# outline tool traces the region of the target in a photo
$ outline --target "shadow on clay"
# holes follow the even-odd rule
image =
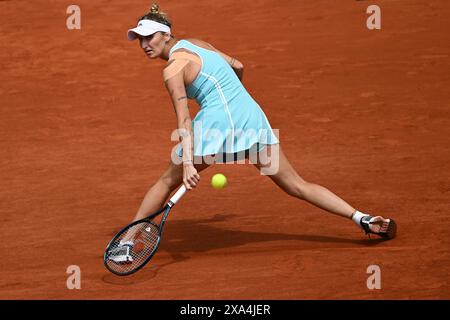
[[[156,277],[159,271],[169,265],[185,261],[190,259],[189,253],[200,253],[214,250],[241,246],[250,243],[266,242],[286,240],[294,240],[306,242],[350,244],[364,246],[374,246],[386,240],[379,238],[365,239],[357,240],[330,236],[298,234],[258,232],[227,229],[214,224],[230,220],[237,215],[231,214],[219,214],[210,218],[204,219],[194,219],[176,220],[168,221],[165,227],[162,241],[159,251],[168,253],[169,257],[158,259],[158,253],[143,269],[132,275],[123,277],[117,276],[110,274],[105,275],[102,280],[107,283],[119,285],[132,285],[138,283],[147,281]]]

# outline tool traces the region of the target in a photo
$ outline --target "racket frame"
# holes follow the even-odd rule
[[[105,267],[114,274],[121,276],[125,276],[130,275],[138,271],[146,265],[151,259],[157,251],[159,247],[161,241],[163,229],[164,224],[171,209],[185,193],[187,190],[183,184],[163,208],[160,209],[156,212],[145,218],[133,222],[125,227],[120,231],[116,234],[106,247],[103,258]],[[147,222],[153,224],[157,226],[159,231],[157,243],[154,249],[147,259],[138,267],[128,272],[124,273],[120,273],[110,268],[107,263],[109,257],[110,249],[111,244],[113,243],[128,230],[134,226],[143,222]],[[163,216],[159,224],[154,223],[152,220],[163,212],[164,212]]]

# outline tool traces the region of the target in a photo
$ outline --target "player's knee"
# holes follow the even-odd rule
[[[287,191],[288,194],[292,196],[303,200],[305,199],[305,195],[307,192],[308,184],[306,181],[302,180],[294,183]]]
[[[159,181],[171,190],[173,190],[182,183],[182,181],[181,177],[174,176],[169,174],[164,174],[164,175],[160,177]]]

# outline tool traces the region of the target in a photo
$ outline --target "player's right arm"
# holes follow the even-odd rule
[[[167,71],[170,66],[166,67],[163,73],[167,90],[171,98],[177,118],[178,130],[180,137],[183,150],[182,158],[183,164],[183,182],[187,189],[190,190],[195,187],[200,179],[200,177],[193,163],[193,137],[192,122],[189,110],[188,108],[187,95],[184,83],[184,66],[183,65],[179,71]],[[176,63],[174,61],[169,64]]]

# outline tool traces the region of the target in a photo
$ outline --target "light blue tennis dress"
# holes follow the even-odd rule
[[[255,148],[259,151],[263,149],[265,145],[280,143],[264,113],[260,107],[243,86],[236,74],[228,63],[219,53],[197,46],[186,40],[180,40],[170,49],[169,58],[173,51],[183,48],[200,56],[202,63],[201,69],[196,79],[186,88],[187,98],[196,100],[201,108],[193,120],[194,146],[194,156],[201,156],[236,153]],[[182,157],[182,148],[180,143],[176,150],[177,155]]]

